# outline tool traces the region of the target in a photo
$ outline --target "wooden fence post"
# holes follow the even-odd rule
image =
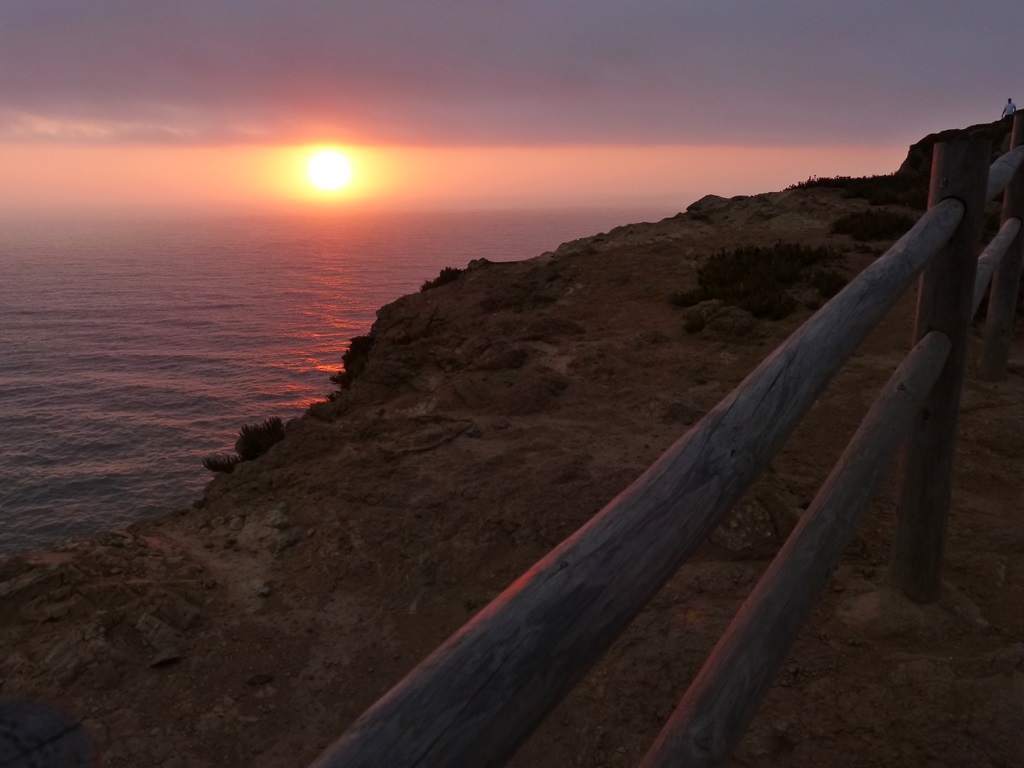
[[[986,322],[984,341],[978,375],[984,380],[999,380],[1005,378],[1011,343],[1014,329],[1015,313],[1024,258],[1024,234],[1018,232],[996,269],[992,279]],[[1004,224],[1010,218],[1024,219],[1024,171],[1018,171],[1010,181],[1004,194],[1001,220]],[[1015,114],[1011,143],[1011,150],[1024,143],[1024,112]]]
[[[938,597],[955,453],[957,421],[971,310],[990,153],[990,142],[971,141],[935,144],[929,195],[929,208],[950,197],[958,198],[967,208],[949,242],[920,277],[914,345],[933,329],[946,333],[953,347],[939,378],[912,425],[902,449],[899,483],[897,516],[889,580],[912,599],[926,603]]]

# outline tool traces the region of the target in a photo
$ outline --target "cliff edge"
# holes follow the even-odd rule
[[[709,198],[670,219],[621,227],[518,263],[475,262],[454,280],[382,307],[359,375],[332,400],[315,404],[266,455],[212,481],[200,508],[0,564],[0,693],[41,698],[84,722],[110,767],[305,766],[377,698],[520,574],[612,499],[810,315],[823,298],[808,286],[794,288],[792,314],[775,321],[714,300],[685,310],[669,299],[696,287],[698,271],[724,249],[790,242],[830,248],[830,270],[850,278],[887,248],[891,240],[860,241],[832,231],[835,220],[872,206],[824,186],[733,199]],[[1007,381],[989,384],[967,374],[943,599],[931,607],[907,603],[884,586],[894,507],[891,486],[884,487],[731,764],[747,766],[1009,766],[1024,761],[1024,508],[1019,468],[1024,449],[1024,365],[1018,340]],[[509,764],[516,766],[631,766],[643,755],[720,634],[820,485],[876,393],[909,348],[915,296],[911,290],[827,390],[762,479]]]

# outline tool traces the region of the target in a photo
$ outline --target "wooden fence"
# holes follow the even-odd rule
[[[937,598],[950,497],[958,412],[970,321],[992,281],[980,375],[991,380],[1005,376],[1022,264],[1021,216],[1024,205],[1024,113],[1015,117],[1010,151],[990,166],[988,142],[958,142],[935,146],[927,213],[896,243],[778,347],[746,379],[591,520],[533,566],[380,699],[310,766],[316,768],[502,765],[728,513],[770,461],[832,377],[916,278],[920,280],[913,348],[884,387],[820,491],[718,643],[641,764],[645,767],[721,765],[738,743],[894,457],[901,450],[898,511],[889,581],[918,602]],[[1003,193],[1002,230],[977,258],[985,203]]]

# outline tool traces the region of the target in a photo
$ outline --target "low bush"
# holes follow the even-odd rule
[[[916,223],[917,219],[908,214],[883,210],[869,209],[841,216],[832,223],[831,231],[835,234],[846,234],[851,236],[856,240],[864,242],[869,241],[895,239],[902,236]]]
[[[350,388],[353,381],[365,368],[373,345],[373,339],[371,335],[362,335],[350,339],[350,344],[342,356],[343,370],[331,375],[329,380],[336,385],[339,391]],[[335,399],[329,396],[328,399]],[[337,392],[333,394],[337,397]]]
[[[818,268],[813,271],[810,276],[810,283],[818,292],[821,297],[826,300],[829,299],[845,287],[848,281],[845,276],[833,269],[829,268]]]
[[[692,290],[676,292],[669,299],[680,307],[688,307],[707,300],[718,299],[751,312],[756,318],[783,319],[796,308],[797,302],[789,292],[790,288],[801,282],[811,282],[811,267],[835,256],[829,248],[813,247],[781,242],[771,247],[743,247],[728,251],[723,250],[709,259],[698,271],[698,287]]]
[[[272,417],[258,424],[244,425],[241,429],[234,447],[238,455],[222,454],[209,456],[203,459],[203,466],[213,472],[231,473],[237,465],[244,461],[250,461],[263,455],[275,444],[283,439],[285,435],[285,429],[283,421],[278,417]]]
[[[440,271],[439,276],[433,279],[425,281],[420,288],[421,292],[455,281],[464,273],[464,269],[449,267],[445,267]]]
[[[871,205],[902,205],[919,210],[925,210],[927,206],[928,187],[929,179],[927,173],[898,173],[861,177],[838,176],[834,177],[811,177],[807,180],[791,186],[786,189],[832,188],[841,190],[844,197],[866,199]]]
[[[348,349],[342,354],[342,362],[345,370],[353,377],[358,376],[366,366],[370,351],[373,345],[373,338],[369,335],[355,336],[351,339]]]
[[[272,446],[283,439],[285,435],[285,430],[283,422],[279,417],[272,417],[258,424],[244,425],[241,430],[235,444],[235,449],[243,461],[248,461],[259,457],[266,453]]]
[[[203,466],[210,471],[230,474],[243,459],[237,455],[227,455],[221,454],[207,457],[203,459]]]

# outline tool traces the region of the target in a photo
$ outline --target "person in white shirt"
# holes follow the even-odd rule
[[[1012,98],[1008,98],[1007,102],[1003,109],[1002,114],[1002,118],[1007,118],[1012,117],[1016,110],[1016,105],[1013,103]]]

